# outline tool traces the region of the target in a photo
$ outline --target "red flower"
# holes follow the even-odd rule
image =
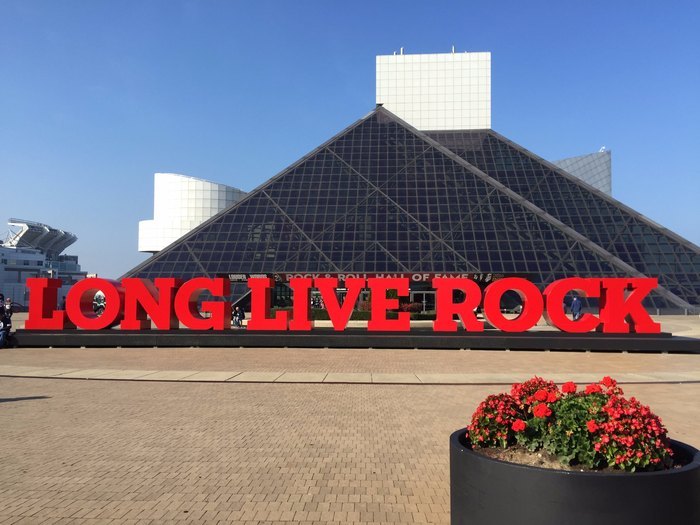
[[[601,393],[602,389],[600,385],[598,384],[590,384],[586,386],[585,391],[586,394]]]
[[[522,420],[518,419],[513,422],[513,423],[511,427],[513,431],[517,432],[521,432],[525,430],[527,428],[527,424]]]
[[[543,389],[539,389],[534,395],[535,400],[542,402],[548,401],[547,400],[548,396],[548,392],[547,391]]]
[[[614,379],[613,379],[608,376],[606,376],[599,382],[608,388],[616,387],[617,383]]]
[[[562,386],[562,392],[566,393],[567,394],[571,393],[575,393],[577,389],[577,385],[570,381],[565,383]]]
[[[672,464],[672,453],[666,431],[661,421],[649,408],[633,398],[626,399],[616,381],[607,376],[596,383],[586,386],[581,394],[577,394],[577,385],[569,381],[559,388],[553,382],[536,377],[521,384],[513,385],[512,394],[489,395],[478,407],[468,428],[468,436],[476,447],[508,447],[517,444],[542,449],[541,441],[547,433],[556,437],[567,453],[585,454],[588,459],[581,456],[576,459],[590,468],[606,465],[630,471],[668,469]],[[569,443],[573,433],[583,431],[588,433],[581,443]],[[596,456],[592,459],[588,452],[592,447]]]
[[[558,392],[558,388],[554,382],[545,380],[536,376],[522,383],[513,384],[511,391],[511,395],[515,398],[521,409],[529,409],[529,405],[535,402],[535,395],[539,390],[543,390],[546,392]]]
[[[533,408],[533,414],[537,417],[547,417],[551,415],[552,413],[551,409],[544,403],[540,403]]]

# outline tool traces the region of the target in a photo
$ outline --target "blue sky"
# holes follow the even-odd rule
[[[251,190],[374,108],[375,56],[404,48],[407,53],[448,52],[453,44],[458,51],[492,51],[493,128],[545,158],[554,159],[597,151],[603,144],[613,152],[613,194],[619,200],[699,245],[698,202],[700,198],[700,2],[562,2],[274,1],[65,1],[0,0],[0,175],[3,179],[0,233],[7,217],[21,217],[76,232],[80,240],[66,252],[79,255],[84,270],[115,278],[147,257],[137,252],[138,220],[152,218],[153,175],[156,171],[181,173]]]

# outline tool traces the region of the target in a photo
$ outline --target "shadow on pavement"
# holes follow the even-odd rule
[[[25,396],[27,397],[5,398],[0,398],[0,403],[14,402],[19,401],[33,400],[42,399],[50,399],[50,396]]]

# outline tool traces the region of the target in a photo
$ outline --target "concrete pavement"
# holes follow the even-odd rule
[[[176,522],[265,524],[280,523],[449,523],[449,434],[464,426],[480,401],[488,394],[508,390],[510,383],[538,375],[560,381],[573,380],[582,384],[610,375],[621,381],[626,394],[636,396],[660,415],[672,437],[700,448],[700,355],[561,352],[316,349],[164,348],[118,349],[61,348],[0,350],[0,523],[163,524]]]

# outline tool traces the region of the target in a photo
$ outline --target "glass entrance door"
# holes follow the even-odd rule
[[[410,298],[411,302],[416,303],[422,304],[422,312],[431,311],[435,310],[435,291],[421,291],[419,292],[411,292]]]

